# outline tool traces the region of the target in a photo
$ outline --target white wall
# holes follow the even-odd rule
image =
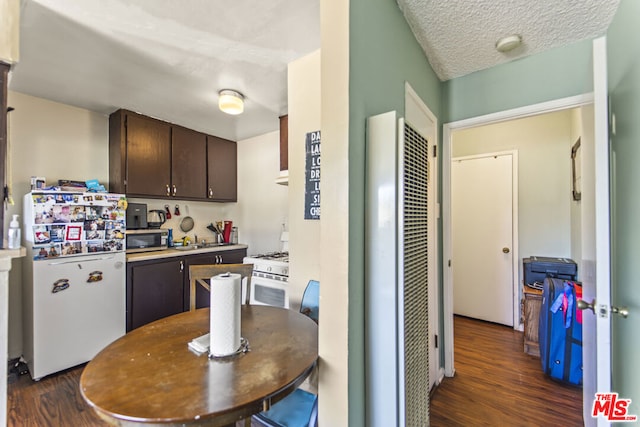
[[[19,58],[19,42],[20,0],[0,0],[0,61],[10,64],[17,62]]]
[[[571,239],[571,257],[578,265],[578,272],[581,272],[582,246],[582,203],[579,201],[571,200],[570,205]],[[583,117],[583,108],[576,108],[571,111],[571,145],[575,144],[578,138],[582,138],[583,130],[582,115]],[[572,182],[573,180],[571,170],[570,172],[570,190],[572,190]]]
[[[290,271],[289,282],[291,290],[291,303],[294,308],[299,305],[306,284],[312,279],[320,280],[320,220],[304,220],[305,182],[305,141],[306,133],[320,130],[321,121],[320,108],[320,50],[290,63],[288,67],[288,105],[289,111],[288,128],[289,175]]]
[[[279,174],[279,130],[267,134],[244,140],[238,142],[238,202],[234,206],[238,220],[240,241],[249,245],[249,254],[255,254],[280,250],[280,236],[283,229],[289,230],[289,187],[274,183]]]
[[[350,360],[358,361],[365,342],[355,342],[359,338],[364,339],[364,330],[358,327],[358,318],[353,332],[350,327],[350,307],[364,306],[363,301],[350,301],[350,254],[358,262],[360,255],[364,255],[364,248],[350,247],[350,235],[355,234],[350,232],[350,192],[355,191],[350,184],[350,143],[349,139],[350,117],[349,87],[350,83],[350,10],[354,5],[344,1],[321,1],[321,107],[323,148],[322,152],[323,160],[321,169],[322,183],[325,189],[321,203],[322,210],[320,252],[324,256],[321,264],[320,291],[321,319],[319,323],[319,379],[318,384],[319,404],[319,423],[329,426],[345,426],[352,422],[360,426],[366,422],[357,418],[364,413],[364,377],[364,367],[350,366]],[[352,343],[356,356],[350,357],[350,336]],[[350,378],[354,378],[354,385],[350,384]],[[355,409],[350,412],[351,405]]]
[[[5,230],[11,217],[15,213],[19,214],[22,223],[22,196],[30,191],[30,176],[44,176],[50,184],[62,179],[84,180],[94,178],[104,183],[108,182],[108,118],[103,115],[15,92],[9,92],[8,105],[16,109],[9,114],[9,150],[8,155],[13,198],[15,205],[8,207],[5,216]],[[22,308],[21,303],[22,261],[14,259],[9,282],[9,357],[18,357],[22,351]]]
[[[572,257],[571,175],[570,156],[572,141],[572,112],[568,110],[559,112],[500,123],[455,132],[453,136],[453,156],[461,156],[514,149],[518,150],[519,164],[518,212],[519,232],[519,254],[522,259],[533,255],[559,257]]]

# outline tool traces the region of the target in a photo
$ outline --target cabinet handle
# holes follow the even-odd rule
[[[180,272],[183,272],[184,270],[184,261],[180,261]]]
[[[171,186],[173,187],[173,196],[176,196],[177,190],[176,186],[175,185]]]
[[[170,196],[170,188],[168,184],[166,186],[166,195],[169,196]]]
[[[213,198],[213,191],[211,187],[209,187],[208,194],[209,198]]]

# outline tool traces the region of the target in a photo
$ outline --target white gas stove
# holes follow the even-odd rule
[[[254,273],[257,272],[282,276],[288,276],[288,261],[289,259],[288,252],[273,252],[259,255],[255,255],[244,258],[244,263],[254,263]]]
[[[272,252],[258,255],[252,255],[244,258],[242,263],[254,265],[251,283],[250,304],[268,305],[289,308],[289,300],[288,277],[289,271],[288,256],[288,252]]]

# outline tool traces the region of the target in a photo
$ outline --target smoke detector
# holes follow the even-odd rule
[[[519,35],[513,34],[515,35],[510,35],[502,38],[497,41],[495,45],[496,50],[503,53],[510,51],[516,48],[521,45],[522,41],[522,37]]]

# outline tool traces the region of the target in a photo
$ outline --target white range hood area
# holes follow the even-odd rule
[[[288,182],[289,178],[288,170],[282,170],[279,175],[276,179],[275,181],[277,184],[284,185],[288,186]]]

